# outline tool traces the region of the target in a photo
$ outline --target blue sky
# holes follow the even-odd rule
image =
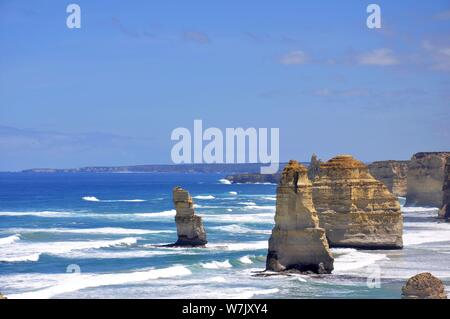
[[[324,160],[341,153],[349,153],[364,161],[387,159],[407,159],[416,151],[450,150],[450,1],[373,1],[382,7],[382,28],[375,30],[366,28],[366,8],[370,1],[185,1],[133,1],[105,0],[73,1],[81,6],[82,28],[74,30],[66,27],[66,6],[72,2],[44,0],[23,1],[0,0],[0,170],[15,170],[33,167],[74,167],[90,165],[120,165],[171,162],[170,151],[174,143],[170,139],[171,131],[178,127],[192,128],[194,119],[202,119],[205,127],[279,127],[281,159],[307,160],[314,151]]]

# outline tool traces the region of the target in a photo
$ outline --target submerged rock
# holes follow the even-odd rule
[[[396,196],[406,196],[407,190],[407,174],[409,161],[400,161],[389,160],[385,161],[377,161],[372,163],[368,166],[370,174],[378,180],[385,184],[389,190]]]
[[[447,159],[450,155],[450,152],[424,152],[420,153],[414,154],[408,167],[407,186],[407,195],[406,206],[419,206],[440,207],[442,206],[444,175],[445,164]]]
[[[319,159],[318,159],[316,154],[314,152],[311,158],[310,163],[308,167],[308,178],[312,181],[314,181],[315,177],[319,175],[320,170],[320,166],[322,163],[323,162]]]
[[[326,273],[331,273],[333,269],[333,258],[330,251],[325,234],[325,230],[319,227],[319,221],[312,200],[312,186],[307,176],[307,169],[302,165],[295,161],[290,161],[283,171],[281,177],[277,190],[275,224],[269,242],[269,248],[266,263],[266,269],[278,272],[282,271],[297,270],[303,272]]]
[[[437,278],[430,273],[427,272],[418,274],[410,278],[407,282],[402,288],[402,298],[407,299],[448,299],[445,291],[445,287],[442,281]]]
[[[403,220],[398,200],[387,188],[384,184],[377,180],[370,174],[366,165],[349,155],[339,155],[321,165],[319,175],[313,183],[313,200],[319,216],[320,226],[325,229],[330,247],[349,247],[371,249],[397,249],[402,247]]]
[[[178,239],[176,243],[171,246],[204,246],[207,242],[206,233],[202,222],[202,218],[196,215],[195,216],[194,205],[192,198],[187,191],[180,187],[175,187],[173,190],[173,200],[176,211],[175,219],[177,228]]]
[[[450,219],[450,157],[448,157],[446,161],[445,172],[445,176],[443,188],[443,197],[442,206],[439,213],[439,217],[442,218],[446,219]]]

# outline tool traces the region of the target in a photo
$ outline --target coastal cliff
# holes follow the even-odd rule
[[[333,258],[330,251],[325,234],[325,230],[319,227],[319,221],[312,200],[312,186],[307,176],[307,169],[302,165],[295,161],[290,161],[283,171],[281,177],[277,190],[275,224],[269,242],[269,247],[266,264],[266,269],[276,272],[295,269],[302,272],[329,273],[333,270]]]
[[[232,183],[250,184],[263,183],[278,183],[280,177],[280,173],[272,174],[250,173],[243,173],[245,174],[241,174],[229,175],[224,178],[228,180]]]
[[[369,171],[371,175],[380,181],[396,196],[406,196],[407,190],[407,173],[408,169],[409,161],[400,161],[388,160],[386,161],[377,161],[369,164]]]
[[[319,216],[320,226],[325,229],[330,247],[350,247],[372,249],[393,249],[402,248],[403,220],[398,200],[387,188],[383,183],[377,180],[370,174],[367,166],[349,155],[339,155],[321,165],[319,175],[313,183],[313,200]]]
[[[173,190],[173,200],[176,211],[175,219],[177,228],[178,239],[176,243],[171,246],[204,246],[207,242],[205,229],[204,229],[201,217],[195,215],[192,198],[187,191],[180,187],[175,187]]]
[[[450,152],[422,152],[414,154],[408,168],[407,181],[407,195],[406,206],[419,206],[442,207],[444,176],[444,171],[447,158],[450,156]]]
[[[448,157],[446,161],[445,172],[445,176],[443,188],[443,197],[442,206],[439,213],[439,217],[442,218],[446,219],[450,219],[450,157]]]

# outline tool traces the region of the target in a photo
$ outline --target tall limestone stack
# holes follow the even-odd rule
[[[387,188],[384,184],[377,180],[370,174],[366,165],[349,155],[339,155],[321,165],[320,174],[313,184],[313,200],[319,216],[320,226],[325,229],[330,247],[349,247],[371,249],[393,249],[402,248],[403,220],[398,200]]]
[[[441,218],[450,219],[450,157],[448,157],[446,162],[445,171],[445,178],[443,188],[443,201],[441,209],[439,213],[439,217]]]
[[[378,161],[374,162],[369,165],[369,171],[371,175],[386,185],[388,188],[394,195],[403,197],[406,196],[407,190],[407,174],[409,161],[400,161],[388,160],[386,161]]]
[[[320,170],[320,166],[322,163],[322,161],[318,159],[316,154],[314,152],[311,158],[310,163],[308,167],[308,178],[312,181],[314,181],[315,177],[318,176]]]
[[[175,187],[173,190],[173,200],[176,210],[176,214],[175,219],[177,228],[178,240],[173,246],[204,246],[207,242],[205,229],[204,229],[201,217],[195,215],[192,198],[187,191],[180,187]]]
[[[444,172],[446,160],[450,156],[450,152],[424,152],[420,153],[414,154],[408,168],[407,185],[407,195],[406,206],[420,206],[441,207],[442,203],[443,193],[442,189],[444,182]]]
[[[276,271],[282,271],[294,269],[303,272],[330,273],[333,269],[333,258],[329,249],[325,234],[325,230],[319,227],[319,221],[312,200],[311,183],[307,176],[307,169],[296,161],[290,161],[284,169],[277,190],[275,224],[269,242],[269,247],[266,265],[267,270]]]

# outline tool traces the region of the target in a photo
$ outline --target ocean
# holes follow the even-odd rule
[[[230,184],[219,174],[141,173],[54,173],[0,173],[0,292],[10,298],[400,298],[402,286],[408,278],[420,272],[429,271],[450,286],[450,224],[437,221],[437,208],[402,208],[404,215],[404,250],[378,250],[332,249],[335,259],[335,271],[330,275],[254,276],[264,269],[268,238],[274,223],[276,184]],[[197,214],[202,216],[208,238],[207,248],[166,248],[157,246],[176,242],[175,213],[171,197],[173,186],[181,186],[189,191],[194,200]]]

